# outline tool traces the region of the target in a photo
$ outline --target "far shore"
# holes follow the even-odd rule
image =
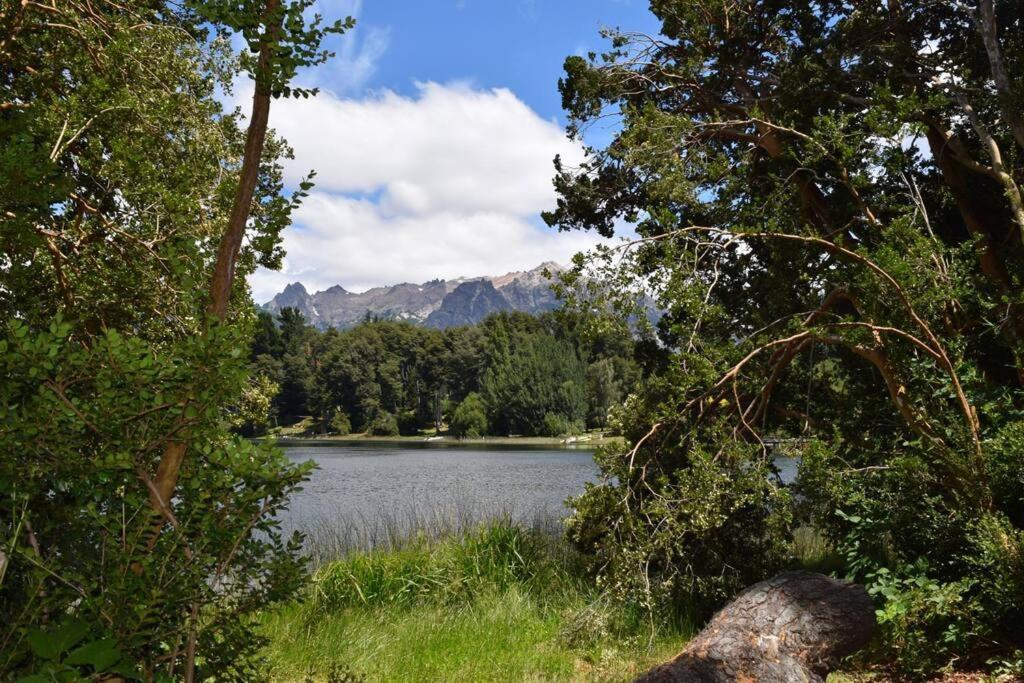
[[[488,436],[479,438],[460,438],[448,436],[374,436],[361,434],[341,435],[296,436],[284,435],[272,435],[256,438],[255,441],[272,441],[283,446],[292,445],[307,445],[331,443],[371,443],[420,444],[424,443],[457,446],[490,445],[517,446],[536,446],[566,448],[596,448],[613,442],[619,437],[612,437],[601,434],[588,434],[565,437]]]

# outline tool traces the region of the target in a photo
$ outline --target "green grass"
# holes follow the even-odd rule
[[[323,566],[315,573],[305,599],[263,616],[262,627],[270,642],[266,651],[274,681],[327,680],[331,670],[346,669],[371,681],[623,681],[680,650],[690,630],[683,626],[664,630],[653,638],[645,622],[602,601],[582,571],[579,559],[559,537],[536,529],[529,530],[502,520],[482,525],[469,532],[435,540],[413,539],[404,547],[372,552],[356,552]]]
[[[651,650],[636,637],[622,641],[609,637],[576,647],[565,642],[564,631],[573,614],[568,604],[561,610],[542,604],[518,587],[502,593],[482,596],[469,604],[456,607],[430,605],[408,610],[350,608],[313,618],[303,605],[294,605],[268,616],[264,623],[273,643],[268,651],[274,681],[301,681],[309,674],[315,680],[324,680],[333,667],[347,668],[370,681],[474,681],[625,680],[653,663],[669,658],[681,647],[682,638],[660,638]]]

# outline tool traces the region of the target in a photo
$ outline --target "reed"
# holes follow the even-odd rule
[[[400,507],[362,512],[323,511],[317,514],[289,520],[289,525],[305,534],[304,547],[315,569],[355,553],[377,551],[395,551],[437,542],[471,533],[492,522],[501,521],[512,523],[537,535],[558,538],[563,532],[564,510],[538,508],[525,512],[473,503],[460,498],[445,502],[407,502]]]

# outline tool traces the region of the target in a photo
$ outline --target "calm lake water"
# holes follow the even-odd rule
[[[428,442],[416,443],[333,442],[320,444],[284,445],[286,454],[295,461],[313,460],[318,466],[302,491],[293,496],[290,510],[283,516],[287,525],[309,532],[325,531],[346,536],[341,545],[379,545],[383,537],[406,534],[422,528],[433,529],[456,527],[503,515],[525,522],[566,517],[565,500],[582,492],[586,481],[596,481],[599,474],[590,449],[445,444]]]
[[[417,533],[439,535],[473,526],[487,519],[506,516],[526,524],[550,526],[568,515],[565,500],[583,492],[585,483],[599,480],[591,449],[418,442],[336,442],[281,444],[289,458],[298,462],[313,460],[318,466],[302,490],[293,496],[289,510],[282,515],[286,528],[299,529],[309,536],[308,548],[314,554],[328,559],[353,549],[394,545]],[[795,479],[796,461],[786,458],[776,459],[784,483]]]

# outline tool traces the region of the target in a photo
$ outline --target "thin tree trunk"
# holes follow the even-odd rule
[[[236,262],[244,236],[257,181],[268,126],[271,91],[265,75],[270,66],[271,46],[280,28],[268,27],[260,48],[257,65],[256,82],[239,183],[227,228],[222,236],[210,289],[209,312],[220,321],[226,317],[235,273]],[[187,448],[186,439],[167,442],[154,481],[155,487],[165,504],[170,504]],[[265,15],[268,19],[279,8],[280,0],[267,0]],[[164,507],[150,495],[154,510],[160,511]]]
[[[223,236],[218,251],[218,256],[210,291],[209,312],[221,321],[227,313],[231,290],[234,279],[236,262],[244,236],[258,177],[261,157],[265,144],[268,123],[271,94],[268,83],[261,85],[257,79],[247,137],[240,180],[230,217],[228,227]],[[260,63],[262,68],[269,59],[269,44],[265,43],[261,48]],[[278,4],[277,0],[268,0],[268,12]]]
[[[261,40],[255,76],[255,87],[239,182],[227,228],[222,236],[209,293],[208,312],[219,321],[223,321],[227,315],[236,268],[236,264],[250,214],[267,133],[271,94],[270,73],[273,45],[280,33],[280,19],[273,19],[280,6],[280,0],[266,0],[264,15],[265,34]],[[150,494],[151,506],[161,519],[149,542],[150,550],[154,547],[167,510],[170,506],[188,447],[187,433],[180,433],[165,445]],[[193,606],[186,660],[183,674],[186,681],[194,680],[197,604]]]
[[[1004,66],[998,40],[998,33],[995,12],[992,0],[980,0],[979,5],[977,23],[986,51],[990,65],[990,69],[998,92],[1001,105],[1001,111],[1005,120],[1009,125],[1017,143],[1024,151],[1024,121],[1017,110],[1012,106],[1012,96],[1009,79]]]

